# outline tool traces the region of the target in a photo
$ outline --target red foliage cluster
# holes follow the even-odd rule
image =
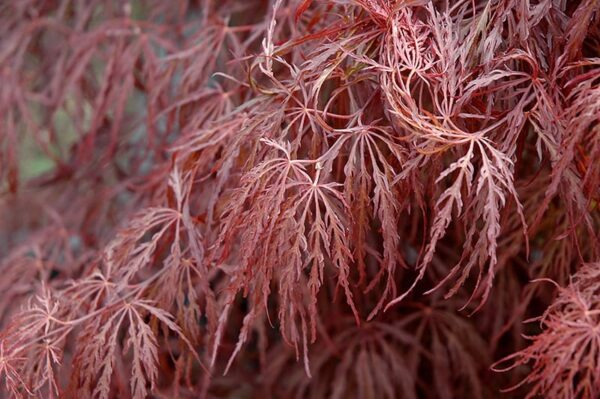
[[[483,398],[502,397],[597,398],[600,394],[600,40],[600,2],[593,0],[455,0],[131,0],[19,0],[0,3],[0,394],[4,397],[203,398]]]

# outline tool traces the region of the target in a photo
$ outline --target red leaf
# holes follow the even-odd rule
[[[300,18],[305,11],[309,8],[313,1],[314,0],[303,0],[297,8],[295,14],[295,22],[297,23]]]

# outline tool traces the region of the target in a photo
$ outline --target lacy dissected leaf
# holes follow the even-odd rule
[[[559,295],[539,319],[542,331],[539,335],[528,337],[531,342],[528,347],[501,360],[494,367],[496,371],[508,371],[525,364],[531,365],[529,375],[511,390],[526,384],[528,391],[527,398],[543,395],[558,398],[592,398],[598,395],[599,389],[600,339],[598,335],[598,324],[599,305],[598,282],[600,277],[598,264],[587,264],[575,274],[567,287],[558,287]]]

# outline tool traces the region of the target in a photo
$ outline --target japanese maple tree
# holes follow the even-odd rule
[[[19,0],[0,3],[0,397],[13,398],[501,398],[600,398],[600,3],[595,0],[169,0]]]

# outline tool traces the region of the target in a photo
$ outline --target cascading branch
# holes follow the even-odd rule
[[[435,0],[212,0],[50,1],[26,0],[0,5],[0,361],[1,397],[185,397],[226,398],[513,397],[594,398],[600,395],[597,306],[600,236],[600,5],[597,1]]]

